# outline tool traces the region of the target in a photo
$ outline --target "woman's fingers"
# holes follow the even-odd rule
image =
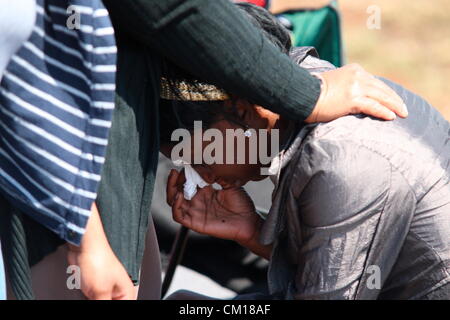
[[[358,104],[357,113],[362,113],[373,116],[374,117],[386,120],[393,120],[396,118],[396,114],[377,101],[373,99],[366,97],[367,98],[362,98],[358,100]]]
[[[322,80],[321,93],[315,107],[305,122],[326,122],[350,114],[363,113],[386,120],[392,120],[395,118],[394,113],[404,118],[408,115],[406,107],[402,99],[389,86],[366,71],[360,66],[356,64],[351,64],[338,69],[326,72],[316,76]]]
[[[188,228],[200,233],[204,232],[204,226],[206,210],[204,205],[200,203],[195,204],[191,201],[185,200],[182,192],[178,192],[175,198],[174,203],[172,207],[172,214],[174,221],[175,221]]]
[[[177,183],[179,178],[180,173],[176,170],[172,169],[169,174],[167,183],[166,188],[166,195],[167,199],[166,200],[169,206],[172,206],[174,202],[174,199],[177,193],[179,188]]]
[[[182,193],[178,192],[175,197],[172,209],[173,220],[179,223],[188,228],[192,227],[191,226],[188,219],[185,219],[187,214],[188,214],[188,208],[185,200]]]
[[[90,296],[87,296],[88,299],[93,300],[112,300],[111,292],[103,290],[104,291],[100,291],[92,293]]]
[[[374,79],[370,83],[370,87],[367,89],[366,96],[375,100],[389,109],[394,112],[401,117],[408,117],[408,111],[406,106],[401,98],[387,85],[382,81],[376,78],[372,78]]]
[[[177,184],[178,191],[183,191],[183,188],[184,184],[186,181],[185,171],[184,168],[179,172],[178,176],[176,184]]]
[[[123,280],[116,284],[116,285],[113,292],[112,299],[113,300],[134,300],[137,298],[136,295],[136,291],[133,284],[131,283],[130,279],[128,279],[124,278]]]
[[[168,206],[172,206],[174,201],[173,201],[175,196],[177,192],[176,186],[176,182],[178,177],[178,172],[174,169],[172,169],[169,174],[166,187],[166,199]]]

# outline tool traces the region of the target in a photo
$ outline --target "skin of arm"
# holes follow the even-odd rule
[[[89,220],[86,228],[86,232],[83,237],[83,239],[80,246],[76,246],[72,244],[68,244],[69,250],[76,252],[80,252],[84,250],[88,250],[95,249],[96,246],[103,246],[107,243],[107,239],[105,234],[103,228],[98,210],[96,204],[94,203],[91,210],[91,216]]]
[[[259,232],[257,232],[254,237],[247,241],[237,241],[240,245],[246,248],[255,254],[269,261],[271,256],[273,245],[262,245],[259,240]],[[260,229],[262,224],[262,220],[260,224],[257,228]]]
[[[67,258],[70,265],[76,265],[80,267],[81,271],[81,289],[83,293],[88,299],[103,300],[131,300],[136,298],[137,292],[125,269],[114,254],[107,240],[95,202],[92,207],[92,213],[87,225],[86,232],[79,247],[67,243],[68,249],[68,254]]]

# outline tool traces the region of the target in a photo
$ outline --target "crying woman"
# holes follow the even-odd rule
[[[203,129],[216,129],[225,136],[228,129],[241,129],[248,142],[252,136],[248,132],[279,132],[279,150],[268,163],[249,161],[257,150],[247,143],[228,158],[237,160],[237,153],[244,153],[246,160],[217,163],[208,161],[192,162],[192,169],[209,185],[199,189],[190,201],[183,196],[184,172],[172,171],[168,179],[167,200],[172,207],[174,219],[181,224],[200,233],[235,241],[270,261],[268,280],[271,297],[281,299],[450,299],[450,142],[450,124],[426,101],[389,80],[382,79],[405,100],[410,117],[387,122],[362,115],[351,115],[328,123],[314,124],[296,123],[249,101],[229,95],[220,89],[178,72],[175,67],[167,66],[161,94],[166,126],[194,131],[194,121],[201,121]],[[331,65],[314,57],[314,49],[290,47],[289,35],[279,23],[263,10],[248,5],[240,7],[257,27],[261,28],[274,45],[319,78],[321,72],[333,69]],[[265,179],[267,173],[275,186],[272,196],[272,205],[268,213],[257,213],[251,199],[242,188],[246,182]],[[192,142],[192,154],[203,152],[212,142],[204,138],[200,144]],[[258,148],[274,149],[269,138],[263,143],[258,140]],[[165,152],[168,157],[173,146],[166,136]],[[213,183],[221,184],[221,191],[211,187]],[[231,151],[223,147],[224,157]]]

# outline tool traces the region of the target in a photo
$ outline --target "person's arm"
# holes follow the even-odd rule
[[[350,66],[323,75],[324,89],[321,95],[321,82],[299,67],[283,54],[262,35],[229,0],[191,0],[187,1],[175,0],[104,0],[105,5],[110,12],[116,31],[160,52],[167,59],[201,79],[217,85],[236,95],[246,98],[273,111],[295,120],[326,121],[346,114],[360,112],[393,120],[393,114],[390,109],[405,117],[402,100],[390,89],[360,68]]]
[[[255,254],[269,261],[272,253],[273,245],[264,245],[260,242],[259,238],[260,234],[260,231],[263,221],[260,221],[261,225],[258,227],[258,231],[251,239],[244,241],[237,241],[240,245],[246,248]]]
[[[300,161],[299,168],[295,175],[296,181],[306,181],[305,186],[292,192],[300,193],[297,201],[301,231],[296,237],[298,247],[296,251],[297,271],[295,277],[296,299],[376,299],[388,276],[404,243],[415,207],[416,199],[404,177],[381,155],[355,142],[324,140],[305,144],[305,150],[309,150]]]
[[[79,247],[68,243],[68,264],[79,266],[81,271],[81,289],[83,293],[88,299],[103,300],[132,300],[136,298],[136,291],[132,282],[123,266],[117,258],[111,248],[105,235],[99,213],[95,203],[92,205],[92,213],[87,225],[86,232]]]

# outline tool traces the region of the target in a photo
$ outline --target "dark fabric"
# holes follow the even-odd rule
[[[65,242],[54,233],[37,222],[30,218],[12,205],[4,198],[0,195],[0,237],[2,240],[3,253],[5,257],[5,267],[11,288],[18,300],[29,300],[34,299],[34,294],[32,289],[30,267],[39,262],[42,258],[56,250],[57,247]]]
[[[153,187],[158,157],[159,143],[158,135],[159,129],[158,103],[159,97],[160,59],[148,50],[123,37],[117,36],[118,53],[116,103],[103,172],[96,202],[101,216],[104,229],[111,247],[130,275],[134,283],[138,283],[140,266],[142,261]],[[29,251],[29,264],[33,266],[48,254],[56,250],[62,241],[44,228],[24,217],[24,233],[18,234],[19,238],[29,239],[28,246],[21,246]],[[15,260],[13,264],[16,268],[27,264],[25,260]],[[15,290],[16,298],[21,299],[26,297]],[[17,279],[27,279],[26,274],[21,274]],[[7,207],[0,209],[8,214]],[[26,253],[20,257],[27,257]],[[29,280],[19,280],[25,282]]]
[[[160,67],[159,58],[144,48],[134,46],[132,42],[119,41],[116,108],[114,114],[106,160],[98,193],[97,203],[107,237],[112,248],[131,276],[134,282],[138,281],[139,271],[143,255],[152,195],[158,160],[159,141],[158,137],[159,129],[159,112],[158,108]]]
[[[26,243],[25,231],[22,222],[22,215],[19,211],[14,209],[4,198],[0,196],[0,203],[1,211],[0,218],[0,229],[3,247],[3,252],[6,258],[5,261],[5,266],[7,274],[11,280],[12,289],[16,295],[22,300],[30,300],[34,298],[33,292],[31,286],[31,273],[28,261],[28,253]]]
[[[450,287],[450,283],[447,283],[433,291],[427,294],[423,297],[421,297],[421,300],[449,300]]]
[[[101,1],[75,0],[37,0],[36,5],[36,21],[32,34],[11,59],[5,72],[0,87],[0,192],[27,215],[69,242],[80,245],[100,181],[114,106],[116,47],[112,25],[108,15],[94,15],[94,11],[101,12],[105,10]],[[62,13],[70,6],[88,6],[92,11],[86,10],[80,15],[80,22],[85,28],[68,29]],[[104,33],[85,32],[90,28]]]
[[[304,119],[311,113],[320,93],[320,82],[295,64],[284,55],[257,30],[229,0],[192,0],[188,1],[174,0],[104,0],[105,6],[110,10],[110,14],[116,29],[126,33],[129,38],[137,41],[141,44],[155,49],[163,56],[200,79],[217,85],[232,93],[248,99],[290,118]]]
[[[94,16],[94,10],[104,10],[101,1],[70,0],[66,1],[37,1],[37,14],[36,25],[32,35],[11,60],[2,82],[1,97],[2,127],[0,152],[2,177],[0,203],[0,236],[2,240],[8,279],[16,297],[21,300],[34,298],[29,267],[53,251],[66,240],[76,244],[80,242],[98,186],[112,114],[115,76],[116,48],[109,15]],[[65,10],[70,5],[89,5],[93,11],[81,14],[81,23],[96,30],[111,31],[101,35],[95,35],[80,29],[60,31],[56,27],[66,27],[66,21],[58,10]],[[37,72],[41,72],[53,81],[42,81],[42,77],[36,77]],[[58,45],[64,45],[79,55],[58,49]],[[108,85],[110,90],[97,90],[98,85]],[[100,47],[109,52],[98,54],[93,52]],[[99,67],[110,70],[103,72],[92,72]],[[94,137],[96,142],[90,141],[84,137]],[[69,66],[75,68],[77,72],[70,72]],[[46,57],[41,59],[40,52]],[[95,121],[103,125],[94,125]]]

